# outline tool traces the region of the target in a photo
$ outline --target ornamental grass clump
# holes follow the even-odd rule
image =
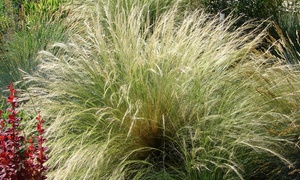
[[[272,128],[278,125],[282,129],[299,126],[299,92],[300,86],[298,72],[288,66],[282,66],[280,61],[267,53],[262,54],[254,50],[259,44],[265,33],[257,30],[247,33],[248,29],[253,29],[254,24],[248,23],[230,32],[235,19],[227,19],[220,23],[218,17],[212,17],[201,12],[179,13],[176,6],[161,15],[151,24],[145,6],[132,6],[128,13],[119,7],[99,6],[96,2],[93,6],[80,6],[80,13],[69,16],[83,21],[78,21],[78,33],[73,34],[68,43],[56,43],[51,46],[58,54],[51,53],[52,49],[40,52],[39,56],[40,64],[35,76],[25,76],[30,90],[37,98],[33,101],[38,104],[50,119],[47,130],[48,142],[51,157],[48,162],[51,167],[48,174],[49,179],[235,179],[254,178],[261,169],[269,169],[259,175],[275,172],[271,162],[279,163],[279,168],[294,165],[284,155],[284,149],[298,133],[297,129],[284,137],[271,134]]]

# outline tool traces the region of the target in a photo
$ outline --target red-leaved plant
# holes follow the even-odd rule
[[[14,96],[16,91],[11,83],[8,87],[10,94],[7,100],[11,107],[7,109],[8,116],[5,120],[3,117],[3,112],[4,111],[0,110],[0,179],[6,180],[39,180],[46,179],[45,173],[47,169],[43,164],[48,160],[44,152],[48,149],[43,146],[46,138],[43,138],[44,130],[42,127],[44,121],[43,121],[41,117],[40,112],[38,112],[36,129],[39,134],[33,137],[31,135],[28,140],[23,136],[21,134],[22,130],[20,127],[21,119],[18,115],[17,106],[17,98]]]

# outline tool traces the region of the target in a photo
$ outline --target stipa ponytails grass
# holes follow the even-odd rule
[[[299,123],[296,112],[299,107],[289,104],[289,94],[299,98],[297,92],[300,87],[297,73],[275,61],[274,57],[268,57],[254,50],[265,33],[254,32],[246,33],[253,28],[253,24],[246,24],[232,32],[232,20],[228,19],[221,23],[218,17],[212,17],[200,12],[180,14],[176,6],[158,17],[151,24],[145,7],[131,7],[129,12],[121,7],[95,3],[93,6],[80,6],[81,11],[72,17],[83,20],[78,23],[78,33],[73,34],[70,43],[57,43],[52,45],[55,50],[59,49],[59,54],[53,55],[50,50],[40,52],[40,64],[36,76],[27,76],[26,80],[30,83],[29,91],[41,92],[35,102],[43,106],[43,112],[52,119],[48,130],[51,159],[47,162],[52,165],[48,176],[54,179],[209,179],[239,179],[255,177],[257,171],[266,165],[266,161],[276,161],[282,167],[293,164],[282,154],[285,143],[290,143],[289,139],[271,135],[269,127],[279,123],[293,125]],[[280,107],[274,106],[277,101],[281,101]],[[285,87],[284,91],[280,91],[280,87]],[[292,76],[293,80],[285,81]],[[271,165],[269,172],[274,170]]]

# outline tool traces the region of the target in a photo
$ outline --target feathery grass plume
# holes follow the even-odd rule
[[[258,169],[256,162],[262,160],[279,159],[282,164],[292,165],[282,154],[282,145],[290,141],[271,134],[268,129],[274,125],[282,123],[296,124],[299,95],[299,79],[293,70],[252,51],[259,43],[264,33],[254,32],[247,34],[246,30],[253,28],[250,24],[246,24],[232,32],[227,31],[234,22],[231,18],[219,24],[219,17],[212,18],[201,12],[187,13],[179,19],[176,6],[159,16],[154,23],[150,23],[146,7],[132,7],[129,13],[117,4],[115,10],[107,4],[82,5],[76,18],[80,19],[78,26],[80,33],[74,33],[68,44],[56,43],[51,47],[60,49],[58,54],[53,55],[50,50],[40,52],[40,64],[36,75],[26,77],[30,91],[43,92],[33,101],[43,107],[42,111],[52,119],[47,131],[50,156],[48,163],[51,169],[48,175],[49,179],[206,179],[241,179],[249,177]],[[296,97],[293,104],[288,104],[292,97]]]
[[[290,35],[283,31],[278,25],[274,24],[274,29],[276,30],[276,34],[277,38],[270,35],[269,36],[268,40],[271,45],[272,43],[271,49],[274,54],[282,59],[286,61],[286,63],[293,64],[299,64],[300,60],[300,43],[299,32],[297,31],[295,31],[293,36],[296,38],[290,38]]]

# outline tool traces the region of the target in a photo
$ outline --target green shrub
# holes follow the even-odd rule
[[[251,1],[239,0],[238,1],[234,0],[229,1],[223,0],[218,0],[214,1],[208,0],[198,0],[199,4],[206,8],[209,12],[216,13],[222,11],[226,12],[226,15],[232,13],[236,16],[244,16],[244,20],[255,19],[266,19],[272,17],[276,20],[279,16],[279,13],[282,7],[283,0],[249,0]]]
[[[233,1],[218,0],[214,1],[208,0],[199,0],[197,1],[189,1],[190,6],[196,8],[200,7],[205,8],[207,12],[212,13],[224,12],[227,15],[231,14],[235,17],[240,17],[239,21],[237,21],[236,25],[237,27],[249,20],[253,20],[253,19],[262,21],[269,20],[273,21],[276,25],[269,28],[269,32],[271,36],[277,40],[282,41],[288,41],[292,43],[286,46],[285,47],[285,51],[292,51],[292,53],[299,52],[300,48],[298,41],[299,37],[297,36],[297,32],[300,28],[300,14],[299,1],[267,0],[255,0],[247,1],[243,0]],[[287,63],[297,63],[297,60],[289,58]],[[278,35],[278,28],[281,31]],[[268,47],[271,44],[267,44]]]

